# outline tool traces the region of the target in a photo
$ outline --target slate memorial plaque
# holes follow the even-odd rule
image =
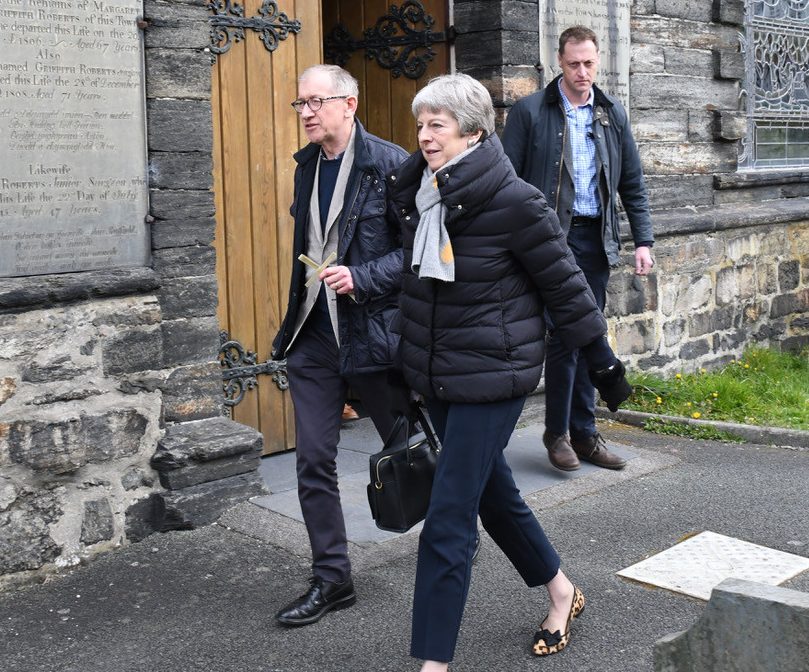
[[[561,73],[557,59],[559,35],[567,28],[576,25],[582,25],[594,31],[598,37],[600,50],[600,65],[596,81],[597,85],[608,93],[618,98],[625,108],[629,111],[630,17],[631,0],[543,0],[542,6],[540,43],[546,83]]]
[[[143,12],[141,0],[2,0],[0,7],[0,278],[146,265],[149,261],[148,194],[142,38],[135,19]]]

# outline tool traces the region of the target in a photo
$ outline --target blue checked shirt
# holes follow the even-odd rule
[[[575,192],[573,207],[573,215],[594,216],[599,214],[600,207],[597,195],[597,189],[595,145],[591,136],[592,130],[594,93],[592,89],[587,103],[579,107],[574,107],[568,99],[562,89],[560,79],[559,88],[566,116],[570,138],[573,161],[573,172]]]

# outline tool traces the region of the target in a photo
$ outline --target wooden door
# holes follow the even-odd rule
[[[449,23],[448,1],[444,0],[405,0],[394,5],[388,0],[323,0],[323,30],[325,41],[326,61],[340,64],[358,79],[360,92],[358,117],[365,127],[374,134],[398,144],[411,152],[417,149],[415,123],[410,106],[415,93],[433,77],[450,72],[450,49],[452,33]],[[380,65],[390,54],[381,53],[378,46],[383,37],[379,29],[385,30],[395,55],[403,54],[408,46],[399,44],[415,33],[428,34],[437,41],[431,43],[432,61],[424,58],[428,48],[419,47],[409,52],[408,67],[419,67],[420,62],[425,63],[424,71],[415,78],[411,76],[417,72],[402,72]],[[363,42],[367,45],[352,49],[343,47],[350,40],[355,44]]]
[[[292,261],[293,220],[288,213],[293,195],[294,153],[307,142],[296,115],[289,104],[297,96],[297,77],[309,66],[323,62],[323,26],[334,27],[341,21],[359,37],[393,8],[380,0],[245,0],[242,12],[221,19],[223,23],[236,24],[248,18],[253,25],[276,21],[280,12],[301,25],[276,41],[272,52],[265,46],[266,34],[244,26],[238,42],[232,38],[226,51],[218,55],[213,67],[212,98],[214,129],[214,183],[217,227],[215,241],[219,292],[218,319],[232,346],[223,351],[234,366],[267,370],[272,341],[286,309]],[[343,65],[357,77],[360,85],[360,118],[369,130],[412,151],[416,149],[415,125],[409,106],[416,91],[431,77],[450,70],[449,42],[432,44],[433,58],[418,79],[398,75],[366,58],[366,50],[355,51]],[[258,429],[265,437],[265,454],[288,449],[295,446],[293,409],[290,397],[267,373],[259,373],[252,379],[235,379],[238,402],[230,406],[233,419]],[[447,27],[448,9],[445,0],[405,1],[400,9],[410,8],[408,16],[419,16],[423,3],[424,15],[433,17],[435,23],[416,22],[414,30],[440,32]],[[212,3],[216,11],[230,11],[230,3]],[[415,55],[423,55],[425,48],[419,48]]]
[[[309,66],[322,62],[321,3],[311,0],[279,0],[276,7],[290,19],[300,20],[300,31],[278,41],[274,51],[269,51],[256,30],[244,29],[244,38],[219,55],[213,67],[212,100],[214,128],[214,181],[217,227],[215,241],[219,290],[218,318],[221,329],[248,351],[255,353],[255,364],[270,359],[271,343],[286,309],[291,270],[293,223],[288,211],[293,195],[294,154],[305,141],[298,120],[289,103],[297,97],[297,76]],[[294,423],[290,395],[275,384],[270,375],[259,375],[254,389],[244,389],[243,398],[230,409],[233,419],[258,429],[265,437],[265,454],[294,447]],[[243,17],[267,16],[267,3],[259,0],[245,0]]]

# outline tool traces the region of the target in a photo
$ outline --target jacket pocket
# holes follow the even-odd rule
[[[391,364],[398,348],[400,336],[393,329],[393,323],[399,309],[394,305],[386,305],[368,311],[368,350],[372,362],[378,364]]]

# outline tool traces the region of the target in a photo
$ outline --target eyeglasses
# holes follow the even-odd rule
[[[298,114],[302,113],[304,106],[308,105],[309,109],[313,112],[320,110],[324,102],[337,99],[347,99],[349,95],[337,95],[339,96],[319,97],[312,97],[306,100],[299,99],[292,102],[291,105]]]

